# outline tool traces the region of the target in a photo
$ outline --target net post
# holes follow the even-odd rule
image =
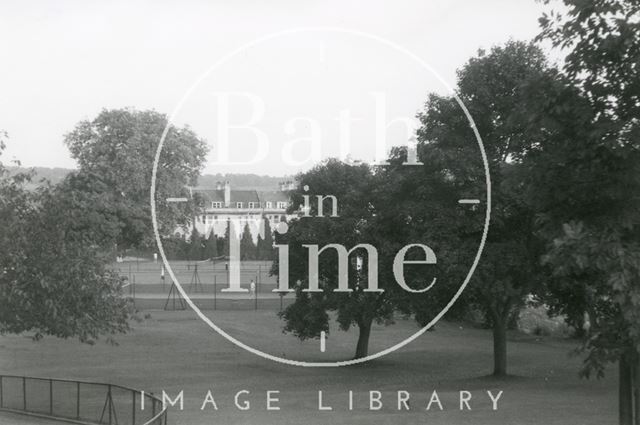
[[[80,384],[79,380],[76,384],[76,419],[79,420],[80,418]]]
[[[108,384],[108,396],[107,394],[108,400],[108,421],[109,425],[112,425],[112,388],[111,384]]]
[[[132,425],[135,425],[136,417],[136,391],[132,391],[132,397],[133,401],[132,406]]]
[[[27,409],[26,389],[26,377],[23,376],[22,380],[23,386],[23,410],[26,411]]]
[[[50,416],[53,416],[53,379],[49,379],[49,412]]]

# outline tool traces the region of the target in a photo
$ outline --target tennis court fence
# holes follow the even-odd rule
[[[8,375],[0,375],[0,410],[62,420],[69,423],[111,425],[167,425],[167,412],[161,400],[152,394],[120,385],[83,381]]]

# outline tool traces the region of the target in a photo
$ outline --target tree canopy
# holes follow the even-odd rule
[[[81,121],[65,138],[65,143],[79,166],[79,172],[85,179],[94,181],[104,189],[103,194],[111,198],[112,208],[116,213],[121,229],[115,241],[119,249],[154,246],[150,206],[150,195],[152,169],[157,148],[162,134],[168,123],[166,116],[154,111],[138,111],[131,109],[104,109],[95,119]],[[205,142],[187,127],[179,128],[172,125],[168,131],[160,157],[156,182],[156,196],[159,226],[163,234],[172,234],[177,225],[186,225],[194,212],[185,210],[185,205],[178,206],[165,203],[167,197],[188,196],[186,185],[195,183],[203,165],[208,148]]]
[[[132,308],[122,294],[122,278],[108,267],[109,259],[103,249],[104,242],[119,229],[107,218],[110,214],[108,201],[90,190],[80,191],[72,190],[83,183],[70,176],[61,184],[55,187],[45,185],[34,191],[24,188],[31,176],[23,173],[11,176],[0,161],[0,253],[0,305],[0,333],[32,332],[37,339],[46,334],[64,338],[76,337],[85,342],[93,342],[100,334],[113,334],[127,331]],[[3,147],[0,139],[0,154]]]
[[[349,250],[359,244],[370,243],[375,246],[370,229],[374,212],[370,204],[373,181],[371,169],[365,165],[353,165],[334,160],[329,160],[298,176],[300,187],[291,193],[293,209],[304,204],[304,195],[311,199],[307,216],[289,222],[289,231],[284,235],[277,235],[276,242],[289,245],[289,280],[295,290],[296,300],[279,315],[285,320],[285,331],[290,332],[303,339],[318,337],[321,331],[329,331],[329,312],[336,311],[336,320],[342,330],[347,330],[353,326],[359,329],[355,358],[361,358],[368,354],[369,337],[373,321],[383,322],[392,318],[393,308],[389,301],[389,281],[380,280],[380,287],[388,290],[383,293],[365,292],[369,259],[363,249],[351,255],[346,270],[340,270],[338,256],[335,252],[323,252],[320,256],[318,271],[320,292],[304,292],[309,285],[308,260],[308,251],[303,244],[315,244],[321,248],[330,244],[340,244]],[[330,198],[324,201],[324,215],[320,217],[316,200],[318,195],[334,195],[338,203],[338,217],[330,217],[332,210]],[[333,292],[338,287],[339,275],[346,273],[348,277],[348,285],[352,292]],[[362,270],[358,270],[355,259],[359,254],[363,261]]]

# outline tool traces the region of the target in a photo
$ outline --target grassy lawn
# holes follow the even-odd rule
[[[49,420],[36,417],[4,412],[0,412],[0,422],[4,425],[61,425],[62,422],[54,420]]]
[[[435,331],[427,333],[406,347],[381,359],[351,367],[311,369],[280,365],[245,352],[211,330],[190,311],[172,312],[154,311],[147,320],[135,324],[132,333],[117,338],[119,346],[100,342],[94,346],[48,338],[36,343],[24,336],[0,336],[0,373],[104,381],[155,391],[165,390],[173,396],[184,389],[185,411],[171,411],[170,422],[187,425],[222,424],[326,424],[331,422],[355,424],[577,424],[610,424],[616,421],[616,377],[612,368],[602,381],[584,381],[577,377],[581,359],[567,355],[576,344],[570,341],[514,333],[510,335],[509,356],[511,377],[501,381],[491,378],[492,344],[490,331],[468,328],[450,323],[439,323]],[[272,310],[206,312],[216,322],[235,336],[273,354],[316,361],[348,358],[355,347],[356,332],[331,331],[327,344],[327,353],[320,353],[318,340],[302,342],[274,330],[280,325]],[[376,327],[372,335],[371,351],[377,351],[415,331],[417,326],[411,321],[400,320],[392,327]],[[280,390],[280,411],[266,411],[266,390]],[[251,402],[251,410],[241,411],[234,406],[233,395],[240,390],[251,391],[245,398]],[[380,411],[368,411],[369,390],[381,390],[383,407]],[[397,411],[396,392],[403,390],[411,392],[410,411]],[[460,390],[472,392],[471,411],[458,411]],[[504,391],[497,411],[493,411],[485,390]],[[220,410],[199,410],[209,388]],[[425,410],[433,390],[437,390],[444,410]],[[317,390],[324,392],[324,404],[333,406],[334,411],[318,411]],[[354,410],[348,410],[348,390],[354,391]]]

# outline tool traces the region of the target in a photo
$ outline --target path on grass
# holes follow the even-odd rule
[[[60,421],[54,420],[50,420],[27,415],[17,414],[5,412],[0,412],[0,422],[3,425],[58,425],[65,423]]]

